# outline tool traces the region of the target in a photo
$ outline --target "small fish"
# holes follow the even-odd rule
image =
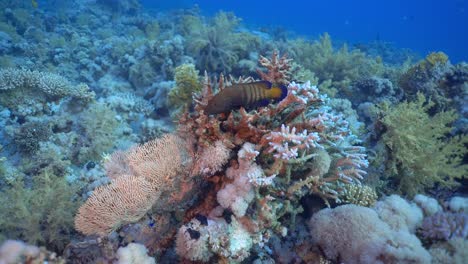
[[[286,86],[273,84],[267,81],[258,81],[258,82],[235,84],[220,91],[208,102],[208,104],[204,110],[207,115],[223,113],[227,113],[235,109],[242,107],[248,108],[268,105],[272,101],[278,102],[286,97],[288,91]]]
[[[38,2],[35,0],[31,0],[31,3],[34,8],[38,8]]]
[[[191,238],[192,239],[197,240],[199,239],[201,234],[200,233],[199,231],[189,228],[185,231],[188,232]]]
[[[208,220],[206,216],[199,214],[198,214],[194,217],[202,224],[200,225],[204,225],[207,226],[208,224]]]
[[[222,214],[223,217],[225,221],[229,224],[231,223],[232,219],[233,218],[231,218],[233,214],[232,211],[228,210],[230,209],[225,209]]]

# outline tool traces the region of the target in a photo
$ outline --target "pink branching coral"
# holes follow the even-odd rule
[[[266,138],[269,142],[270,147],[266,151],[270,153],[275,152],[274,157],[278,159],[288,160],[299,157],[298,151],[321,147],[318,142],[320,138],[317,132],[312,132],[308,133],[306,129],[300,133],[296,133],[296,129],[294,126],[291,130],[290,126],[281,125],[281,131],[277,132],[271,132]],[[288,147],[291,143],[292,147]]]
[[[268,69],[268,72],[266,73],[258,69],[257,72],[260,76],[262,80],[268,81],[272,83],[283,84],[288,84],[290,75],[291,75],[290,70],[291,67],[289,63],[293,60],[292,59],[288,59],[286,55],[279,57],[278,51],[275,50],[272,55],[271,59],[265,58],[267,57],[260,56],[259,63],[264,67]]]

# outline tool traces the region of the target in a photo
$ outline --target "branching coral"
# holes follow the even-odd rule
[[[74,86],[66,79],[58,75],[51,73],[45,73],[36,71],[32,71],[24,69],[17,69],[10,68],[0,70],[0,93],[2,93],[0,102],[6,105],[12,106],[28,99],[27,95],[39,100],[39,97],[40,92],[47,100],[53,100],[65,97],[69,97],[76,98],[87,101],[94,99],[94,92],[90,91],[87,85],[81,84]]]
[[[227,115],[205,115],[204,108],[213,97],[215,86],[206,75],[204,89],[195,98],[194,112],[186,112],[180,120],[179,133],[194,135],[198,153],[203,153],[212,147],[213,143],[224,144],[226,148],[239,149],[236,160],[231,160],[224,174],[220,172],[222,184],[216,196],[221,208],[228,211],[228,224],[220,228],[230,230],[229,221],[239,221],[251,234],[255,243],[264,246],[271,232],[281,235],[286,235],[288,229],[285,225],[294,227],[296,215],[304,211],[298,202],[304,195],[312,193],[321,197],[327,202],[331,199],[339,200],[343,187],[349,184],[359,184],[365,174],[367,162],[363,147],[354,145],[357,141],[350,131],[347,123],[341,116],[334,113],[326,106],[327,98],[320,95],[318,89],[307,82],[303,84],[289,83],[290,60],[274,51],[272,59],[260,58],[260,64],[266,68],[267,72],[259,71],[259,75],[270,82],[288,84],[288,96],[276,105],[271,104],[267,107],[256,109],[249,112],[242,108]],[[218,89],[224,89],[229,82],[249,82],[250,78],[228,79],[221,75],[217,84]],[[223,253],[214,248],[206,248],[202,257],[195,260],[207,261],[214,255],[222,257]],[[208,222],[227,213],[220,213],[218,208],[214,208],[209,214]],[[190,244],[181,244],[180,255],[185,253]],[[180,228],[179,235],[186,229]],[[203,232],[197,229],[202,237]]]

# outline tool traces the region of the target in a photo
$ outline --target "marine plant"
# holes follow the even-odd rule
[[[79,164],[82,164],[90,160],[99,160],[102,154],[107,152],[114,146],[117,139],[119,123],[116,118],[116,113],[108,106],[102,103],[94,103],[79,115],[78,120],[79,120],[78,124],[79,128],[82,132],[82,136],[78,138],[76,159]]]
[[[449,187],[458,186],[456,180],[467,174],[468,165],[462,163],[463,156],[467,153],[465,145],[468,141],[468,136],[448,136],[452,129],[451,123],[458,118],[454,111],[445,111],[437,113],[433,116],[428,115],[429,109],[435,104],[431,101],[426,99],[423,94],[418,94],[416,101],[403,102],[393,107],[383,110],[383,115],[380,121],[385,127],[385,132],[382,137],[382,141],[388,149],[389,160],[386,165],[386,172],[396,183],[397,189],[406,195],[412,196],[438,184]]]
[[[460,81],[451,82],[452,77],[457,78],[466,74],[461,72],[455,73],[460,66],[453,66],[450,62],[447,55],[442,52],[433,52],[428,54],[425,59],[410,67],[402,74],[398,81],[399,86],[404,90],[407,98],[410,99],[415,99],[418,93],[423,93],[426,97],[430,97],[434,103],[432,111],[435,112],[452,108],[456,105],[456,95],[464,93],[465,88],[459,83],[463,83],[468,78],[462,77]]]
[[[58,176],[46,171],[39,175],[35,175],[30,188],[23,178],[17,177],[11,184],[10,188],[6,188],[1,192],[0,199],[0,240],[3,241],[7,238],[12,239],[19,239],[32,244],[45,246],[50,249],[56,251],[60,251],[64,249],[66,245],[70,240],[73,232],[73,216],[80,202],[75,195],[77,188],[70,185],[64,177]]]
[[[331,87],[326,92],[333,96],[337,92],[343,95],[349,95],[349,87],[352,82],[362,78],[378,74],[383,71],[383,64],[369,57],[364,53],[357,49],[350,50],[345,43],[340,49],[336,50],[333,46],[330,34],[326,33],[321,36],[319,40],[312,43],[302,39],[295,40],[290,43],[290,50],[292,58],[305,69],[311,71],[319,80],[319,88],[321,83],[331,81]]]
[[[192,100],[192,94],[200,92],[202,85],[199,77],[198,72],[193,64],[183,64],[175,68],[175,82],[176,84],[174,88],[169,91],[168,98],[169,102],[173,107],[176,111],[180,112],[185,105],[189,104]]]
[[[188,33],[187,37],[187,53],[196,59],[197,68],[203,70],[215,73],[226,72],[230,72],[236,63],[243,57],[247,57],[249,48],[257,42],[257,38],[247,33],[235,32],[235,29],[239,26],[240,20],[231,13],[219,12],[208,25],[204,25],[196,16],[186,16],[185,19],[190,19],[190,23],[185,22],[184,25],[192,28],[183,30]],[[197,23],[192,23],[194,21]]]

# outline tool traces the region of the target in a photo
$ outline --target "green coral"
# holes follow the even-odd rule
[[[348,203],[368,207],[373,206],[377,200],[378,197],[376,191],[371,187],[366,185],[358,184],[348,184],[343,186],[343,190],[340,194],[340,199],[341,203]]]
[[[69,185],[64,178],[45,172],[43,174],[34,176],[32,187],[28,188],[23,180],[20,177],[13,182],[11,187],[1,192],[0,199],[0,240],[11,239],[20,239],[36,245],[43,245],[52,250],[62,251],[70,239],[73,231],[73,216],[80,202],[75,200],[76,188]]]
[[[384,110],[384,117],[380,120],[387,130],[383,135],[382,140],[389,150],[389,159],[387,165],[387,173],[396,181],[399,191],[410,196],[421,192],[426,188],[431,188],[437,183],[449,187],[457,185],[456,179],[468,174],[468,165],[461,165],[463,157],[467,153],[464,144],[468,144],[468,136],[445,138],[452,129],[450,125],[458,117],[454,111],[444,111],[431,116],[427,112],[435,104],[425,99],[424,95],[418,93],[416,102],[404,102],[390,109]]]
[[[182,21],[181,32],[187,34],[187,50],[189,54],[196,58],[197,64],[197,68],[211,72],[230,72],[241,58],[247,58],[249,53],[259,42],[258,38],[250,34],[243,32],[235,32],[241,20],[232,13],[219,12],[208,25],[204,25],[199,17],[193,16],[185,16]]]
[[[463,83],[463,76],[466,75],[463,70],[459,73],[457,70],[462,64],[455,66],[451,65],[446,54],[442,52],[433,52],[426,56],[426,58],[418,63],[408,68],[398,79],[398,85],[403,89],[406,94],[407,98],[416,98],[416,94],[420,92],[431,99],[435,104],[432,111],[436,111],[445,110],[452,107],[457,107],[457,96],[464,93],[464,86],[450,81],[453,77],[457,78],[462,76],[461,83]]]
[[[329,34],[325,33],[319,40],[312,43],[302,39],[295,40],[290,42],[290,52],[295,61],[306,69],[312,72],[319,79],[319,83],[325,82],[329,80],[330,83],[324,85],[327,89],[321,89],[322,92],[328,90],[332,93],[335,93],[333,87],[346,95],[349,87],[352,82],[361,78],[378,74],[383,71],[383,64],[377,59],[368,57],[366,54],[357,49],[349,50],[346,44],[336,51],[333,47],[331,38]]]
[[[152,21],[146,25],[144,30],[146,35],[148,39],[153,40],[155,40],[159,35],[160,31],[160,27],[158,21],[154,20],[155,21]]]
[[[79,146],[77,158],[78,158],[78,163],[82,164],[90,160],[99,160],[102,154],[109,152],[117,140],[117,130],[119,123],[116,118],[117,114],[108,106],[102,103],[93,103],[90,107],[80,114],[79,123],[83,131],[82,132],[83,136],[79,138],[80,142],[78,144]]]
[[[192,93],[201,91],[202,86],[199,77],[198,72],[193,64],[183,64],[175,68],[175,78],[176,86],[170,91],[168,95],[169,103],[173,106],[180,111],[183,107],[192,101]]]

